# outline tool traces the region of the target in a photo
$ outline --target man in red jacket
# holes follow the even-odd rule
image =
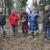
[[[15,37],[15,28],[18,23],[19,19],[18,13],[14,12],[12,12],[9,17],[9,20],[13,30],[14,35]]]

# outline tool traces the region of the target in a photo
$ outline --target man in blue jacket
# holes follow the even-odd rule
[[[33,7],[33,11],[30,11],[30,13],[28,13],[28,19],[29,29],[31,30],[32,34],[33,38],[34,36],[35,31],[38,29],[37,17],[38,19],[38,14],[35,7]]]

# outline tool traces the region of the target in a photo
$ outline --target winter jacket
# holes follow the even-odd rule
[[[28,14],[25,12],[24,11],[21,15],[21,21],[24,20],[26,21],[21,23],[23,24],[21,25],[22,27],[20,28],[24,29],[22,28],[28,29]],[[24,19],[23,20],[23,18],[24,18]]]
[[[19,18],[18,14],[14,13],[12,13],[9,17],[10,24],[16,26],[14,25],[18,24]]]
[[[32,31],[37,29],[38,28],[37,17],[38,19],[38,14],[33,12],[30,12],[28,15],[28,19],[30,31],[31,29]]]
[[[2,14],[0,14],[0,25],[5,25],[6,23],[6,16]]]
[[[50,26],[50,18],[49,20],[50,16],[50,12],[49,12],[45,15],[44,20],[44,26],[45,28],[49,28]]]

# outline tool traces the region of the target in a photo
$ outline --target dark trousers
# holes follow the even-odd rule
[[[3,32],[5,38],[5,32],[4,25],[1,25]]]
[[[47,38],[47,27],[44,27],[45,35],[44,33],[44,38]]]
[[[2,26],[3,33],[5,33],[4,26]]]
[[[15,35],[16,31],[18,34],[18,25],[14,25],[16,26],[12,26],[12,29],[15,37]]]
[[[47,28],[45,31],[45,38],[47,38]]]
[[[15,29],[16,31],[15,27],[17,26],[12,26],[13,32],[15,37]]]
[[[28,31],[28,29],[22,28],[22,33],[25,35],[27,35]]]

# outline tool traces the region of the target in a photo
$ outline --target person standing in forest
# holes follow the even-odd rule
[[[22,32],[24,35],[25,37],[28,33],[28,15],[25,9],[23,13],[22,12],[20,19],[21,17],[21,26]]]
[[[5,38],[5,31],[4,27],[6,24],[6,17],[3,13],[2,6],[0,9],[0,25],[2,28],[4,36]]]
[[[15,11],[11,13],[9,17],[9,21],[12,27],[14,35],[15,37],[15,33],[17,32],[15,32],[17,24],[18,26],[19,17],[18,13]]]
[[[28,24],[29,28],[31,31],[33,38],[34,36],[34,35],[38,29],[38,21],[37,23],[38,14],[35,7],[33,7],[33,8],[28,14]],[[37,34],[38,34],[38,33],[37,32]]]

